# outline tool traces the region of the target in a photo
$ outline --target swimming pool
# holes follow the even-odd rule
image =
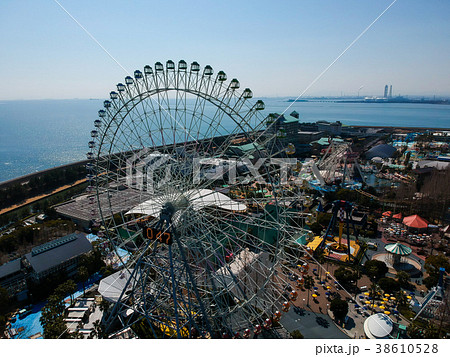
[[[32,313],[22,319],[17,318],[15,322],[11,324],[11,329],[15,329],[17,333],[12,339],[27,339],[37,335],[38,336],[43,334],[43,330],[42,326],[40,322],[40,318],[42,314],[42,309],[45,305],[47,301],[43,302],[40,302],[32,306]],[[98,282],[101,278],[101,273],[94,273],[85,283],[85,288],[86,290],[93,286],[94,283]],[[77,291],[73,295],[74,298],[78,297],[83,294],[83,284],[78,282],[77,287]],[[65,296],[64,301],[67,308],[70,304],[70,295],[66,297]],[[41,337],[33,337],[36,338],[43,338]]]

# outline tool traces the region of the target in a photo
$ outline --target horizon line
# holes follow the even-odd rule
[[[60,98],[26,98],[4,99],[0,98],[0,102],[15,101],[34,101],[67,100],[105,100],[110,97],[106,96],[104,97],[82,97]],[[300,102],[305,99],[324,98],[354,98],[363,99],[367,97],[385,98],[381,95],[369,94],[363,96],[353,95],[313,95],[305,96],[295,101]],[[392,97],[387,99],[404,98],[411,98],[415,97],[424,98],[429,98],[436,97],[440,99],[450,99],[450,93],[448,94],[408,94],[392,96]],[[295,100],[296,96],[294,95],[264,95],[262,96],[254,96],[253,99],[267,98],[274,99],[290,99]]]

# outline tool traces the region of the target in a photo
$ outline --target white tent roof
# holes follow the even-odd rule
[[[381,157],[377,156],[375,157],[374,157],[370,160],[377,163],[382,163],[383,161],[383,159]]]
[[[185,192],[183,195],[188,199],[191,204],[193,209],[197,211],[208,206],[215,206],[224,209],[234,211],[244,211],[248,207],[244,204],[233,200],[221,192],[216,192],[209,189],[194,189]],[[163,203],[162,197],[158,197],[158,199],[150,199],[136,206],[126,213],[127,214],[135,213],[152,216],[158,216],[161,210]]]
[[[98,290],[104,299],[110,302],[116,303],[119,299],[121,294],[125,287],[127,282],[132,274],[127,270],[123,270],[115,273],[101,280],[99,286]],[[127,288],[131,289],[133,285],[131,281]],[[122,297],[122,300],[128,296],[124,293]]]
[[[364,323],[364,331],[367,337],[374,339],[379,339],[388,338],[389,334],[393,331],[393,322],[390,317],[383,313],[377,313],[367,318]]]
[[[251,265],[262,253],[257,253],[251,252],[247,247],[239,253],[231,264],[228,264],[228,270],[225,266],[217,270],[216,274],[225,275],[232,275],[239,276],[239,274]]]

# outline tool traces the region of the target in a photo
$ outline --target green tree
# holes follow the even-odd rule
[[[432,277],[431,275],[423,279],[423,282],[427,289],[431,289],[437,285],[438,281],[438,277],[434,275]]]
[[[102,299],[99,306],[100,310],[101,311],[105,313],[107,313],[110,307],[110,303],[107,300],[103,299]]]
[[[370,260],[365,262],[364,267],[366,275],[371,279],[377,280],[385,276],[385,275],[388,271],[388,267],[387,266],[384,262],[376,260]]]
[[[304,288],[308,291],[307,302],[307,306],[309,306],[309,297],[311,288],[314,286],[314,278],[308,275],[304,277]]]
[[[100,320],[97,320],[93,322],[93,330],[91,333],[91,337],[102,338],[103,336],[103,325],[102,325]]]
[[[64,319],[65,306],[59,295],[51,295],[48,300],[46,304],[42,310],[42,314],[40,318],[40,321],[44,331],[44,338],[48,339],[52,339],[65,338],[69,337]]]
[[[80,258],[79,266],[83,266],[87,268],[89,275],[94,274],[94,273],[99,271],[101,268],[105,266],[105,264],[102,259],[102,256],[100,250],[96,247],[94,247],[92,251],[89,253],[85,254],[82,256]]]
[[[85,283],[86,281],[89,277],[89,273],[86,267],[84,266],[80,266],[78,270],[78,279],[82,282],[83,286],[83,295],[85,292]]]
[[[370,297],[372,302],[371,307],[371,313],[373,314],[374,305],[376,301],[377,298],[381,295],[382,291],[378,285],[374,283],[372,283],[369,289],[369,297]]]
[[[406,298],[406,294],[402,291],[398,291],[394,296],[396,299],[397,304],[400,306],[408,306],[408,299]]]
[[[73,304],[73,295],[76,290],[76,285],[74,281],[72,280],[67,280],[67,281],[59,285],[55,290],[54,294],[59,296],[62,299],[69,295],[70,295],[71,300],[71,304]]]
[[[426,326],[423,331],[424,333],[424,338],[429,339],[435,339],[439,338],[439,331],[437,326],[435,325],[430,321],[429,320]]]
[[[351,289],[353,284],[357,281],[358,277],[358,274],[350,269],[345,267],[340,267],[335,271],[334,275],[338,282],[346,289]]]
[[[433,255],[426,258],[425,263],[425,268],[428,274],[430,275],[435,274],[439,275],[439,270],[442,266],[446,271],[450,271],[450,263],[448,259],[445,255],[441,254],[437,254],[439,255]]]
[[[100,274],[101,274],[103,278],[108,276],[114,273],[114,269],[109,265],[110,266],[104,266],[101,268],[100,269]]]
[[[426,279],[425,277],[424,282],[428,289],[432,287],[437,285],[439,277],[440,272],[439,271],[440,267],[445,268],[446,271],[450,271],[450,263],[447,257],[442,254],[432,255],[426,258],[424,267],[426,271],[429,275]]]
[[[335,319],[337,321],[341,321],[344,319],[348,312],[348,302],[344,300],[343,301],[340,297],[336,297],[338,298],[333,299],[330,304],[330,311],[332,311]]]
[[[386,293],[392,294],[400,290],[400,283],[396,280],[392,278],[388,277],[383,277],[385,278],[381,278],[378,282],[379,287]]]
[[[342,200],[354,202],[358,199],[358,193],[355,191],[347,189],[341,189],[337,191],[336,195],[338,200]]]
[[[9,298],[9,294],[7,290],[1,287],[0,288],[0,314],[2,314],[6,312],[8,308]]]
[[[402,288],[406,288],[409,287],[410,283],[410,277],[408,273],[403,271],[399,271],[398,273],[397,271],[396,277],[398,282]]]

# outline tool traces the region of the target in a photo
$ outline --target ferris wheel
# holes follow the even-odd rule
[[[143,71],[136,70],[133,78],[129,76],[112,91],[99,112],[89,145],[89,190],[94,192],[101,221],[100,236],[105,234],[116,250],[127,251],[130,257],[122,271],[115,274],[101,288],[114,304],[108,323],[109,330],[128,328],[144,330],[147,337],[174,337],[183,338],[233,336],[249,337],[264,331],[270,332],[273,325],[296,297],[296,293],[286,288],[289,284],[279,262],[288,259],[284,247],[287,241],[303,232],[301,225],[296,224],[289,202],[296,193],[289,179],[295,168],[291,168],[289,158],[294,152],[293,145],[273,145],[281,133],[268,133],[264,115],[264,104],[261,100],[253,101],[251,89],[239,90],[240,84],[236,78],[229,81],[222,70],[215,75],[210,65],[201,69],[197,61],[189,65],[181,59],[177,65],[171,61],[144,67]]]

